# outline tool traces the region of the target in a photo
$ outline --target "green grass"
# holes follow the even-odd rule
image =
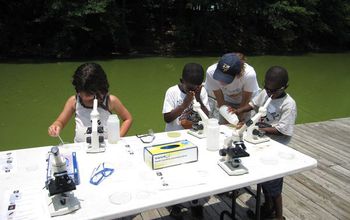
[[[57,144],[58,140],[47,135],[47,129],[61,111],[67,98],[75,92],[71,82],[71,77],[74,71],[82,62],[47,62],[19,63],[0,63],[0,80],[1,103],[0,114],[0,150],[12,149]],[[350,82],[350,52],[340,54],[310,54],[299,56],[256,56],[248,57],[248,62],[256,69],[260,86],[263,86],[263,77],[267,69],[272,65],[281,65],[288,69],[290,77],[288,92],[294,97],[298,106],[298,114],[297,123],[302,123],[319,121],[350,116],[350,101],[348,89]],[[206,68],[217,60],[217,57],[201,57],[167,58],[153,57],[151,58],[123,59],[105,60],[90,60],[100,63],[107,73],[110,85],[110,93],[118,96],[127,107],[134,117],[134,123],[128,135],[145,132],[151,128],[157,132],[163,131],[164,124],[161,112],[165,92],[167,88],[177,83],[181,75],[183,65],[188,62],[199,62]],[[74,134],[74,119],[69,124],[62,132],[62,138],[68,142],[72,141]]]

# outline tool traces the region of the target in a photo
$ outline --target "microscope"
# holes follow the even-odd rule
[[[48,197],[48,204],[51,217],[55,216],[67,214],[79,209],[80,207],[80,203],[78,199],[74,195],[72,191],[76,189],[76,185],[73,179],[68,174],[67,170],[66,159],[61,155],[57,146],[51,148],[51,149],[48,161],[47,175],[47,179],[45,184],[46,188],[49,192]]]
[[[193,111],[196,113],[191,116],[195,118],[191,118],[193,122],[192,127],[188,132],[190,134],[198,138],[205,138],[206,136],[206,130],[208,117],[203,111],[199,102],[194,98],[192,102]]]
[[[105,145],[103,133],[104,131],[103,126],[100,126],[101,123],[99,119],[99,113],[97,109],[98,105],[98,101],[96,97],[96,95],[93,101],[93,109],[90,115],[92,126],[88,128],[86,133],[89,135],[86,139],[86,141],[88,145],[87,153],[96,153],[105,152]]]
[[[251,119],[244,124],[241,129],[247,130],[244,139],[246,141],[253,144],[257,144],[269,141],[270,139],[269,137],[265,136],[264,132],[259,131],[259,128],[257,124],[261,117],[265,117],[267,113],[267,108],[271,101],[271,97],[269,97],[264,104],[264,105],[259,108],[258,113],[254,115]]]
[[[244,140],[250,143],[256,144],[268,141],[271,139],[268,137],[264,136],[264,133],[260,132],[256,124],[260,119],[262,117],[266,116],[267,108],[271,101],[271,97],[269,97],[264,104],[264,105],[259,108],[258,112],[239,129],[233,131],[232,136],[227,138],[224,143],[224,148],[219,151],[219,155],[223,157],[218,161],[218,165],[223,169],[230,175],[241,175],[249,172],[241,163],[240,157],[245,157],[250,155],[245,151],[246,147],[243,140]],[[229,114],[222,115],[226,118]],[[244,138],[242,137],[245,133]]]

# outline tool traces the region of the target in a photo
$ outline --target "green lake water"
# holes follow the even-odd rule
[[[58,139],[47,136],[47,128],[56,118],[61,111],[67,98],[75,93],[71,82],[71,78],[76,68],[84,62],[97,62],[102,65],[107,74],[110,85],[110,93],[119,97],[132,114],[134,118],[134,123],[128,135],[132,135],[145,132],[149,129],[159,132],[164,130],[164,121],[161,113],[165,91],[171,86],[178,83],[184,64],[190,62],[196,62],[202,64],[205,69],[210,65],[217,61],[218,57],[194,57],[174,58],[151,57],[147,58],[95,60],[71,62],[37,62],[22,62],[0,63],[0,103],[0,150],[14,149],[59,144]],[[343,53],[339,54],[309,54],[297,56],[254,56],[248,57],[248,63],[254,67],[257,73],[260,87],[263,87],[263,78],[266,71],[271,65],[280,65],[288,69],[290,79],[288,93],[296,100],[298,109],[297,123],[302,123],[319,121],[350,116],[350,100],[349,96],[350,76],[350,53]],[[74,119],[72,119],[67,127],[62,131],[61,136],[65,142],[72,142],[74,135]]]

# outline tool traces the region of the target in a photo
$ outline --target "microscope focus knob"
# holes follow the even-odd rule
[[[103,143],[104,141],[104,136],[99,136],[99,143]]]
[[[219,155],[222,156],[226,156],[227,154],[227,150],[225,149],[220,149],[219,151]]]
[[[104,133],[104,129],[103,126],[98,126],[97,132],[101,134]]]
[[[86,132],[87,134],[91,134],[92,132],[92,127],[88,127]]]
[[[261,130],[255,129],[252,131],[252,134],[258,136],[259,137],[263,137],[264,136],[266,132]]]

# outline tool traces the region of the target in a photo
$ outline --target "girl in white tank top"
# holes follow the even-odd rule
[[[88,107],[83,104],[81,99],[77,93],[76,98],[76,102],[75,123],[75,135],[74,142],[82,142],[86,141],[86,132],[88,127],[91,127],[90,112],[91,114],[92,108]],[[106,139],[107,137],[106,126],[108,118],[111,113],[108,109],[108,102],[109,96],[108,94],[104,96],[103,100],[102,105],[98,105],[98,109],[100,120],[101,125],[103,126],[104,132],[104,138]]]
[[[118,98],[112,94],[108,94],[109,85],[106,74],[100,65],[95,63],[85,63],[78,67],[73,76],[73,81],[72,83],[75,88],[77,94],[71,97],[67,100],[63,110],[56,120],[48,129],[48,134],[54,137],[58,136],[60,132],[66,125],[74,113],[75,115],[75,135],[74,142],[86,142],[86,134],[87,128],[91,126],[90,114],[92,110],[94,96],[96,96],[98,100],[98,111],[100,115],[100,122],[104,129],[104,136],[107,136],[106,126],[108,117],[113,112],[117,114],[122,122],[120,128],[120,136],[125,136],[132,123],[132,116],[126,108]]]

